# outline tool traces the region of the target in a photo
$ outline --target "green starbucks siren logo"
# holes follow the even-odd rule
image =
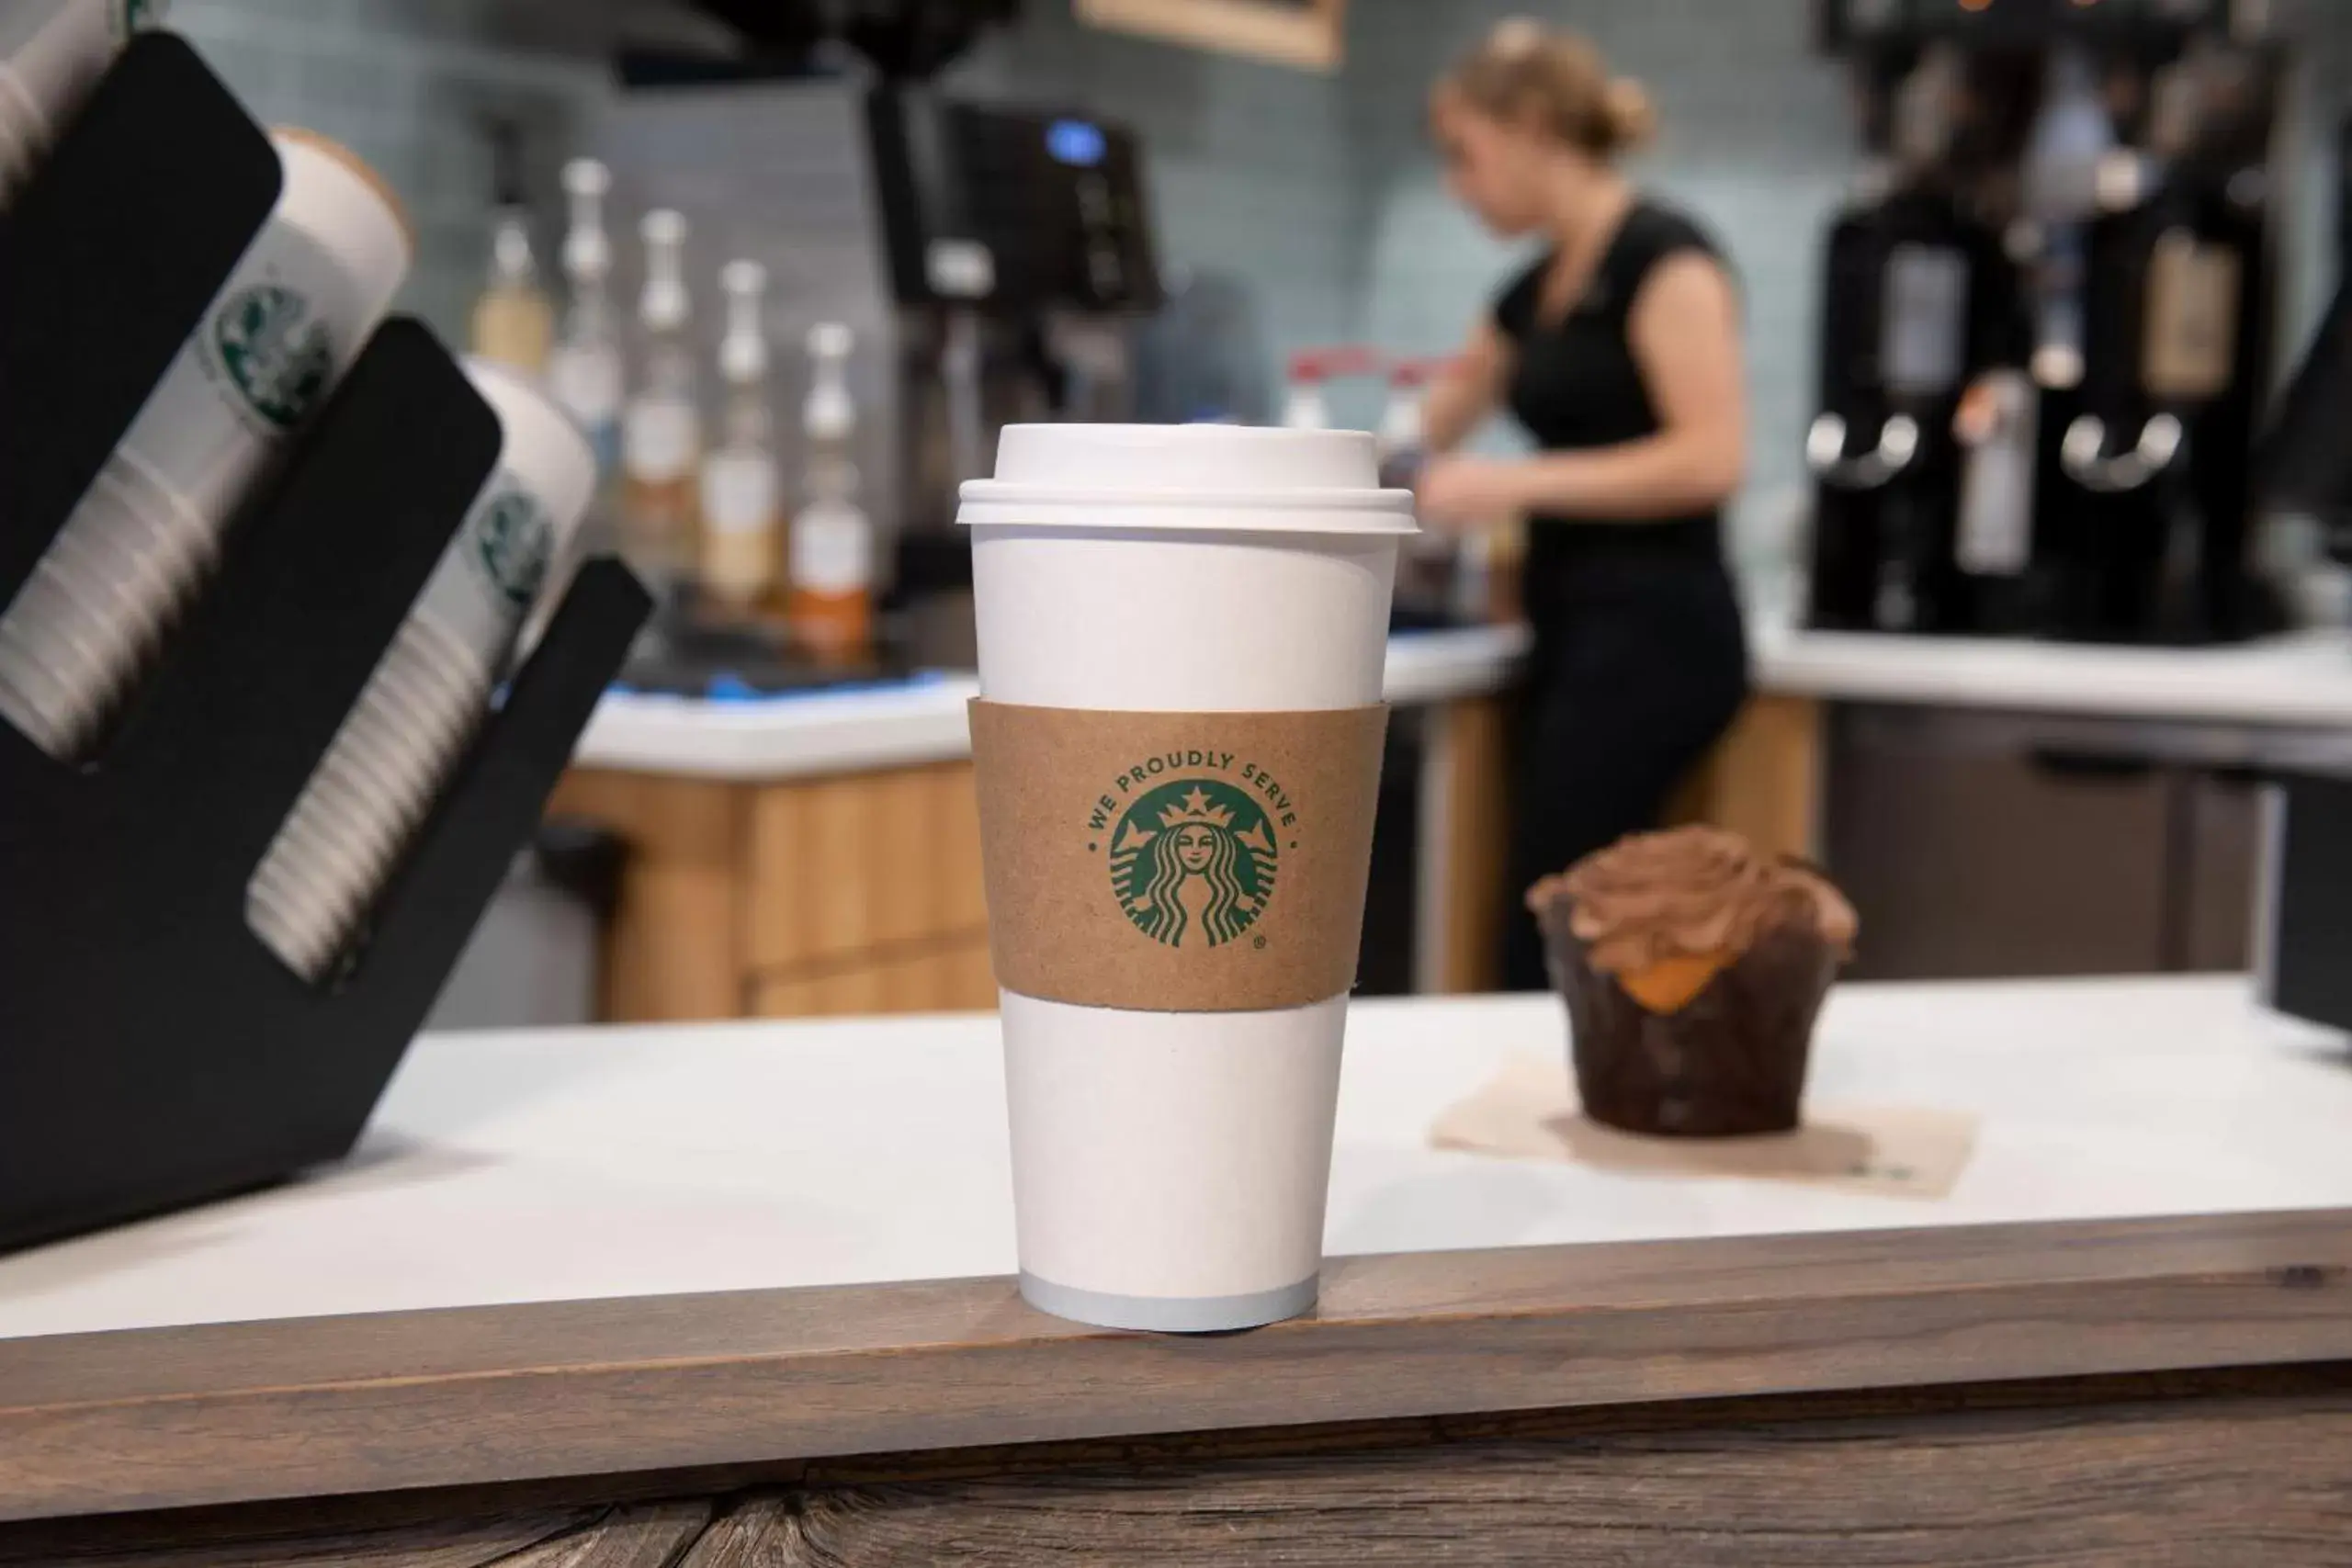
[[[519,491],[506,491],[494,497],[483,509],[473,533],[474,557],[496,591],[513,605],[526,608],[535,599],[547,576],[552,551],[552,529],[545,513],[534,498]]]
[[[255,413],[281,429],[290,429],[305,416],[325,390],[332,375],[333,349],[326,325],[312,317],[308,302],[296,291],[274,285],[258,285],[232,297],[216,318],[213,330],[215,345],[227,373]]]
[[[1231,784],[1213,779],[1187,778],[1162,784],[1141,795],[1118,820],[1111,846],[1112,884],[1123,912],[1137,930],[1161,944],[1176,948],[1225,945],[1249,930],[1262,915],[1274,891],[1278,848],[1267,813],[1248,793]]]

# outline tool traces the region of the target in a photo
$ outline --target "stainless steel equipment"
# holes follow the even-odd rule
[[[2260,728],[1858,705],[1835,708],[1827,752],[1825,861],[1864,918],[1856,977],[1914,979],[2238,970],[2246,966],[2256,897],[2259,804],[2254,780],[2296,755]]]

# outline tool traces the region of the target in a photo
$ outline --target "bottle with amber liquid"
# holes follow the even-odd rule
[[[766,276],[759,263],[739,259],[721,269],[720,283],[727,303],[727,327],[719,348],[718,367],[725,392],[718,438],[702,466],[700,585],[705,599],[732,621],[752,620],[780,587],[781,503],[768,383],[769,354],[763,311]]]
[[[510,122],[497,121],[491,126],[494,197],[491,257],[486,288],[475,304],[470,324],[470,347],[476,356],[533,378],[548,370],[555,333],[554,307],[541,282],[524,187],[518,129]]]
[[[675,210],[657,209],[645,214],[640,231],[645,254],[645,279],[638,308],[641,361],[638,384],[627,405],[623,425],[621,522],[625,551],[662,593],[676,594],[694,576],[698,543],[699,462],[702,446],[695,359],[691,333],[691,304],[683,269],[687,225]]]
[[[807,341],[811,368],[810,388],[802,412],[805,444],[804,504],[792,524],[789,539],[787,614],[795,644],[820,661],[844,662],[865,656],[873,643],[875,604],[875,545],[871,522],[858,502],[859,475],[854,452],[857,415],[846,376],[854,338],[847,325],[828,321],[812,329]]]

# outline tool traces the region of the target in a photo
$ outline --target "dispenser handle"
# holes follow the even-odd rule
[[[1826,412],[1816,418],[1808,434],[1805,452],[1809,468],[1822,482],[1843,491],[1871,491],[1884,488],[1917,460],[1920,446],[1920,427],[1913,416],[1898,412],[1883,423],[1876,449],[1860,457],[1846,456],[1848,426],[1843,415]]]
[[[2137,444],[2130,450],[2112,457],[2106,455],[2107,426],[2098,416],[2087,413],[2078,416],[2069,427],[2061,447],[2061,464],[2067,476],[2085,490],[2102,494],[2128,493],[2143,489],[2171,468],[2181,453],[2186,434],[2180,419],[2170,413],[2156,414],[2143,426]]]

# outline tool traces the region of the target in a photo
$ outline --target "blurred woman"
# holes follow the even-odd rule
[[[1747,422],[1736,289],[1720,252],[1694,222],[1639,192],[1616,166],[1653,129],[1648,97],[1637,85],[1611,77],[1584,39],[1517,20],[1504,24],[1435,85],[1430,113],[1453,195],[1498,236],[1542,236],[1544,254],[1504,287],[1425,409],[1430,459],[1417,485],[1425,525],[1476,527],[1517,515],[1529,520],[1524,604],[1535,638],[1518,763],[1505,984],[1519,990],[1545,985],[1541,940],[1517,893],[1625,833],[1655,826],[1669,794],[1730,725],[1747,693],[1746,645],[1736,595],[1723,558],[1720,511],[1743,479]],[[1541,450],[1524,458],[1453,455],[1495,410],[1507,408]]]

